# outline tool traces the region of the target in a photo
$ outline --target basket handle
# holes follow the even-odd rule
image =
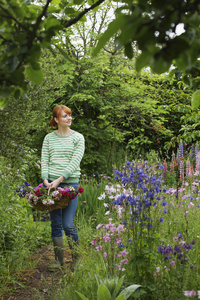
[[[48,196],[49,196],[51,188],[48,188]]]

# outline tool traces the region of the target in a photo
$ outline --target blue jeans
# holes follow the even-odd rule
[[[78,202],[78,195],[76,198],[72,200],[70,204],[66,207],[62,209],[58,209],[56,210],[50,211],[51,223],[51,234],[52,238],[60,237],[63,236],[63,229],[66,235],[66,236],[71,237],[74,241],[78,241],[78,234],[76,228],[74,224],[74,219],[77,206]],[[74,188],[78,189],[79,185],[78,183],[62,183],[58,186],[60,187],[69,186],[73,186]]]

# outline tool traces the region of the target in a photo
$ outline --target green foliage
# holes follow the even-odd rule
[[[114,20],[109,24],[107,29],[100,38],[97,46],[94,51],[94,55],[100,51],[111,36],[116,36],[115,41],[120,47],[124,46],[126,55],[130,58],[134,57],[135,47],[135,42],[140,53],[136,58],[136,68],[138,72],[144,67],[150,66],[153,72],[160,74],[168,71],[171,65],[174,64],[179,68],[177,69],[184,71],[184,76],[188,74],[192,74],[192,68],[198,60],[200,43],[199,36],[199,28],[200,20],[198,12],[199,8],[199,3],[194,1],[188,5],[180,0],[175,2],[173,0],[162,3],[160,6],[159,1],[150,2],[146,1],[133,2],[123,1],[123,5],[115,11],[116,15]],[[179,24],[184,24],[184,31],[177,35],[177,29]],[[197,68],[197,72],[199,77],[199,68]],[[194,3],[196,6],[194,9]]]
[[[27,204],[27,200],[18,196],[16,192],[24,178],[24,173],[20,174],[21,171],[12,167],[7,159],[1,157],[0,164],[1,169],[0,176],[0,187],[1,191],[0,200],[0,259],[0,286],[5,285],[9,282],[14,281],[13,275],[18,270],[20,270],[28,266],[30,253],[34,251],[39,247],[43,246],[50,241],[50,228],[48,223],[39,224],[42,222],[35,222],[33,218],[32,210]]]
[[[200,103],[200,90],[198,90],[194,92],[192,96],[192,102],[191,100],[192,108],[193,109],[195,109],[199,107]]]
[[[43,79],[43,73],[40,67],[39,61],[42,48],[49,48],[53,44],[58,44],[59,48],[59,40],[55,38],[59,31],[71,26],[80,20],[83,20],[86,13],[94,8],[105,0],[100,0],[80,12],[76,5],[80,5],[84,1],[73,1],[71,4],[66,1],[55,1],[47,0],[46,3],[42,2],[36,4],[31,1],[17,1],[12,0],[7,3],[7,1],[3,0],[0,5],[0,12],[1,18],[0,25],[1,29],[0,40],[0,49],[1,53],[0,66],[0,79],[1,87],[0,91],[1,105],[3,105],[7,98],[11,95],[17,98],[22,94],[23,90],[27,90],[27,82],[26,77],[35,84],[40,84]],[[61,18],[61,14],[66,17],[63,19]],[[67,18],[64,14],[67,13]]]
[[[97,300],[124,300],[128,299],[132,295],[134,291],[140,287],[142,286],[140,285],[132,285],[124,289],[119,293],[120,290],[123,283],[124,277],[123,275],[121,278],[116,277],[110,278],[106,278],[102,280],[97,277],[96,277],[98,284],[97,296]],[[89,300],[83,294],[77,291],[76,292],[82,300]]]
[[[100,23],[99,30],[95,31],[96,24],[91,26],[92,39],[89,44],[93,48],[96,44],[96,35],[100,39],[94,51],[95,54],[108,44],[109,39],[114,39],[119,48],[124,46],[125,54],[129,58],[136,56],[136,68],[139,72],[143,67],[150,66],[153,72],[162,73],[166,72],[173,63],[177,69],[172,72],[176,76],[180,76],[180,70],[183,71],[183,81],[197,89],[200,83],[200,67],[198,62],[200,42],[199,35],[199,26],[200,22],[199,11],[199,2],[195,0],[189,4],[179,0],[174,4],[174,0],[165,1],[162,6],[156,1],[139,1],[134,3],[124,0],[120,7],[110,3],[114,10],[114,14],[110,22],[104,23],[105,17],[105,8],[102,9],[102,17]],[[11,1],[2,0],[0,6],[1,21],[0,45],[1,56],[0,63],[0,88],[1,106],[5,105],[10,95],[18,99],[27,88],[27,78],[35,84],[40,84],[45,76],[43,66],[40,62],[42,50],[48,48],[52,51],[56,47],[69,61],[73,60],[69,53],[74,55],[80,44],[73,45],[68,38],[63,42],[66,29],[71,29],[78,21],[81,27],[87,20],[86,15],[95,21],[99,19],[96,14],[97,8],[105,0],[91,1],[75,0],[71,2],[66,1],[43,1],[36,3],[29,1]],[[179,24],[184,24],[184,32],[176,35]],[[86,34],[82,34],[85,49],[87,44]],[[82,11],[78,8],[81,4]],[[94,12],[90,16],[89,12]]]

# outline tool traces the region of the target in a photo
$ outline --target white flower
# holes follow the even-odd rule
[[[98,200],[104,200],[106,196],[104,192],[103,194],[101,194],[98,198]]]

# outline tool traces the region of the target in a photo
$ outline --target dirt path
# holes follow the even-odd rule
[[[65,249],[65,269],[52,272],[48,270],[48,267],[54,260],[53,246],[46,246],[31,257],[31,261],[38,263],[35,268],[27,270],[22,271],[16,278],[17,282],[23,285],[23,287],[16,288],[16,286],[10,286],[9,291],[0,299],[5,300],[24,300],[54,299],[55,293],[58,288],[62,287],[64,277],[72,273],[72,264],[71,255],[68,248]]]

